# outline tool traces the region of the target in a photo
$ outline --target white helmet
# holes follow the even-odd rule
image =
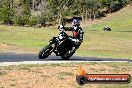
[[[106,26],[106,28],[109,28],[109,26]]]
[[[74,19],[72,22],[73,27],[74,26],[78,26],[77,25],[79,26],[80,25],[80,21],[78,19]]]

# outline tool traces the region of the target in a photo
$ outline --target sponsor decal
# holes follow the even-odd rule
[[[76,80],[78,84],[82,85],[88,83],[117,83],[115,84],[120,83],[130,83],[131,79],[131,76],[128,74],[87,74],[86,72],[82,67],[81,65],[78,71],[78,74],[76,76]]]

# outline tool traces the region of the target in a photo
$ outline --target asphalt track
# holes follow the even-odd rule
[[[7,53],[0,53],[0,63],[5,62],[16,62],[31,61],[55,61],[53,62],[61,61],[65,61],[61,59],[62,58],[54,55],[52,55],[47,58],[43,60],[39,60],[38,56],[36,55],[38,54],[21,54]],[[127,62],[132,62],[132,60],[128,59],[119,59],[105,58],[101,58],[89,57],[85,57],[73,56],[68,60],[66,60],[70,62],[75,61],[77,61],[84,62],[82,61],[93,62],[91,61],[96,62],[124,62],[122,61]]]

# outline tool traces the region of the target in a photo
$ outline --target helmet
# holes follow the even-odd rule
[[[104,27],[107,28],[109,28],[109,26]]]
[[[75,26],[79,26],[80,25],[80,21],[78,19],[74,19],[72,22],[72,25]]]

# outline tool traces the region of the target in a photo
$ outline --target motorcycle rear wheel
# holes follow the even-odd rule
[[[65,55],[61,56],[62,60],[69,60],[69,59],[75,52],[68,54],[67,52]]]
[[[51,50],[54,48],[50,45],[45,46],[44,49],[43,47],[39,53],[38,57],[40,58],[38,59],[44,59],[48,57],[51,53]]]

